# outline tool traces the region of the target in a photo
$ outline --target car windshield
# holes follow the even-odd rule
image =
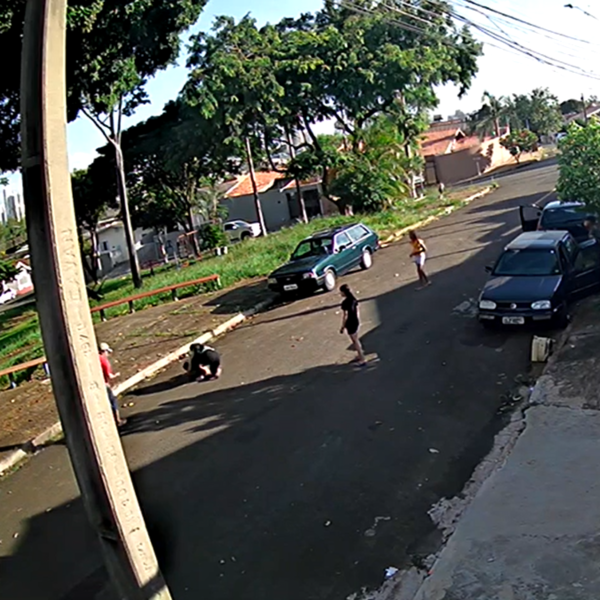
[[[494,270],[494,275],[501,276],[539,276],[556,275],[560,274],[560,268],[557,255],[554,250],[507,250],[500,258]]]
[[[292,260],[297,260],[309,257],[325,256],[332,253],[333,241],[331,238],[319,238],[315,239],[308,239],[301,242],[293,253],[291,257]]]
[[[583,222],[587,215],[588,214],[584,206],[572,206],[568,207],[562,207],[543,210],[540,224],[543,229],[560,229],[563,227],[575,225]]]

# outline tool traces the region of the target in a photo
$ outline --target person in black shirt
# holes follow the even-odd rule
[[[213,348],[204,344],[194,343],[190,347],[187,361],[184,364],[184,368],[188,373],[191,379],[198,381],[220,377],[222,371],[221,366],[221,358],[217,351]]]
[[[359,316],[358,301],[351,291],[348,285],[345,284],[340,287],[340,294],[344,299],[341,305],[343,313],[343,319],[340,334],[346,332],[349,336],[356,351],[358,361],[361,366],[366,364],[366,360],[363,349],[358,336],[359,324]]]

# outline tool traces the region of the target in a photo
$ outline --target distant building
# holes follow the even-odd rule
[[[6,202],[6,207],[7,219],[11,219],[21,221],[25,217],[24,204],[21,196],[19,193],[8,196]]]

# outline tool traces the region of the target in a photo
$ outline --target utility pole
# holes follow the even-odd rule
[[[304,223],[308,223],[308,219],[305,202],[302,194],[301,185],[298,177],[294,176],[296,191],[300,208],[301,214],[302,219]],[[296,152],[290,132],[286,129],[286,133],[289,149],[290,158],[293,160],[296,156]]]
[[[267,235],[267,231],[257,188],[252,154],[249,136],[245,136],[245,144],[249,171],[253,192],[255,208],[263,237]]]
[[[584,120],[585,124],[589,123],[588,122],[587,109],[585,99],[583,92],[581,96],[582,105]]]
[[[80,256],[68,166],[66,135],[66,16],[67,0],[28,0],[26,8],[22,53],[21,100],[22,172],[29,243],[41,330],[52,378],[54,392],[75,474],[89,519],[98,536],[111,580],[123,600],[170,600],[170,594],[161,575],[135,492],[110,406],[98,359],[96,338],[90,314]]]

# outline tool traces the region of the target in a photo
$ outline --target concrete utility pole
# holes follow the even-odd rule
[[[586,106],[585,97],[583,93],[581,97],[583,113],[584,118],[584,122],[587,124],[588,123],[587,108]]]
[[[97,344],[89,309],[78,243],[67,158],[65,61],[67,0],[28,0],[24,28],[21,82],[21,100],[22,170],[29,243],[41,330],[52,377],[52,383],[72,463],[90,521],[98,535],[111,578],[121,598],[127,600],[170,600],[170,595],[160,572],[135,493],[108,399],[98,360]]]

